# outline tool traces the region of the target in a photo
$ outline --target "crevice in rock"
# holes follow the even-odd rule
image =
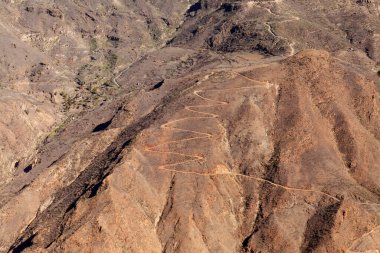
[[[111,119],[105,122],[98,125],[94,128],[92,132],[94,133],[103,131],[107,129],[111,124],[113,120],[113,118],[111,118]]]
[[[195,16],[198,11],[202,9],[202,6],[201,1],[199,1],[195,3],[190,6],[186,12],[186,16],[188,17],[191,16]]]
[[[238,10],[240,6],[234,3],[223,3],[220,8],[220,10],[223,10],[225,12],[232,12]]]
[[[276,143],[278,144],[275,144],[273,152],[271,157],[269,161],[269,164],[265,166],[266,171],[265,172],[264,179],[268,180],[269,181],[274,182],[279,172],[279,168],[281,149],[280,144]]]
[[[101,180],[100,182],[93,186],[88,197],[88,198],[92,198],[96,196],[105,189],[104,184],[104,180]],[[109,174],[108,174],[103,178],[107,178]]]
[[[309,219],[307,223],[301,250],[302,253],[309,253],[314,252],[320,244],[330,236],[332,228],[333,228],[336,215],[343,201],[338,202],[330,205],[324,208],[319,208],[313,216]]]
[[[171,245],[170,243],[173,238],[174,240],[174,235],[176,232],[178,228],[178,226],[180,222],[180,218],[177,218],[175,222],[173,232],[170,238],[166,242],[164,246],[162,251],[163,253],[170,252],[172,252],[168,249]]]
[[[149,90],[152,91],[158,89],[163,85],[165,80],[162,80],[158,82]]]
[[[271,216],[281,197],[284,191],[283,189],[277,189],[279,188],[272,189],[273,186],[266,182],[264,182],[260,190],[260,195],[258,211],[255,218],[251,231],[243,240],[241,244],[241,251],[246,253],[253,252],[252,246],[250,245],[252,237],[256,234],[260,232],[261,229],[265,229]]]
[[[334,121],[335,119],[333,130],[338,147],[340,151],[343,155],[343,160],[345,161],[345,165],[353,172],[356,168],[355,169],[354,159],[357,151],[356,150],[356,144],[354,139],[351,133],[350,133],[348,124],[343,114],[339,111],[334,113],[336,114]]]
[[[30,184],[27,184],[23,185],[23,186],[17,193],[17,194],[20,193],[25,189],[30,186]],[[0,208],[1,208],[1,207],[0,206]]]
[[[87,13],[85,13],[85,16],[89,18],[92,22],[95,22],[95,18],[90,15]]]
[[[119,106],[117,110],[109,120],[96,126],[92,131],[93,133],[100,132],[101,132],[108,129],[108,128],[112,123],[115,118],[123,108],[122,106]]]
[[[33,239],[34,239],[36,235],[34,234],[32,235],[26,240],[22,243],[16,247],[12,249],[11,247],[10,251],[13,253],[20,253],[27,249],[27,248],[31,248],[29,247],[33,246]]]
[[[28,173],[33,169],[33,165],[31,164],[29,165],[22,170],[26,173]]]
[[[242,242],[241,247],[243,252],[251,252],[252,250],[250,248],[249,244],[252,237],[258,230],[258,226],[257,225],[261,223],[261,222],[264,218],[262,203],[259,204],[258,212],[256,216],[252,230],[244,239]]]
[[[168,215],[172,209],[173,205],[173,195],[175,184],[175,175],[174,175],[171,180],[170,185],[168,189],[166,197],[166,201],[163,209],[160,216],[159,215],[159,219],[157,223],[157,227],[161,230],[162,224],[165,219]]]

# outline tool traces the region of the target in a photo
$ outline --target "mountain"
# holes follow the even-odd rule
[[[5,1],[1,2],[0,29],[1,135],[0,180],[0,252],[348,252],[379,252],[380,246],[380,2],[344,0],[328,1],[235,1],[203,0],[197,1],[136,0],[92,1],[53,1]]]

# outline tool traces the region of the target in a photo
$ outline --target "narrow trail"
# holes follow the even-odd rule
[[[180,162],[171,163],[159,165],[157,169],[164,172],[205,177],[221,176],[228,177],[242,178],[268,184],[291,192],[296,192],[306,194],[315,194],[323,196],[337,202],[342,200],[328,193],[322,191],[310,189],[297,188],[276,183],[266,179],[262,178],[229,171],[204,172],[206,173],[191,171],[182,171],[174,168],[176,166],[196,162],[202,162],[206,160],[205,156],[189,154],[167,150],[162,150],[165,145],[179,143],[187,143],[196,140],[210,140],[220,135],[218,134],[192,130],[177,126],[177,123],[195,120],[207,119],[215,121],[218,125],[224,128],[218,119],[219,115],[214,113],[206,112],[201,108],[210,108],[220,106],[228,106],[228,102],[216,100],[209,98],[204,95],[205,92],[226,92],[241,89],[248,89],[262,87],[268,88],[275,84],[272,83],[255,80],[241,74],[238,71],[249,68],[253,69],[267,66],[273,63],[278,62],[294,55],[297,53],[295,46],[296,42],[292,41],[289,45],[289,53],[285,55],[272,57],[257,61],[240,64],[237,62],[235,66],[217,67],[212,69],[213,71],[220,72],[226,71],[242,77],[247,80],[261,84],[259,85],[235,88],[219,89],[197,90],[193,92],[194,96],[200,98],[208,104],[185,106],[184,110],[194,114],[194,116],[186,117],[170,121],[160,126],[163,129],[195,135],[194,136],[177,140],[167,141],[151,146],[144,147],[145,152],[178,156],[185,159]],[[273,31],[272,24],[278,24],[299,21],[299,17],[293,16],[288,19],[277,22],[267,22],[263,24],[267,27],[269,33],[278,38],[288,41],[285,37],[278,35]],[[348,253],[353,253],[351,250],[357,242],[380,229],[380,225],[375,227],[370,231],[364,234],[354,241],[348,249]],[[367,206],[380,206],[380,204],[358,202],[354,201],[359,205]],[[280,16],[274,13],[268,8],[258,6],[265,9],[272,15]],[[339,58],[334,57],[337,61],[352,64]],[[121,72],[118,76],[114,78],[114,82],[117,83],[117,78],[124,74]],[[272,2],[278,4],[278,0]],[[222,54],[221,58],[226,59]]]
[[[356,69],[356,70],[354,69],[354,71],[360,74],[361,73],[357,72],[358,68],[360,70],[364,70],[362,66],[358,64],[352,63],[346,60],[344,60],[340,58],[336,57],[331,57],[334,59],[340,62],[341,64],[346,65],[352,68],[357,68]],[[372,67],[371,72],[375,73],[377,72],[375,68],[376,67]]]
[[[201,108],[210,108],[220,106],[228,106],[228,102],[209,98],[204,95],[205,92],[225,92],[242,89],[265,88],[275,85],[272,83],[255,80],[243,75],[238,72],[241,68],[246,68],[253,69],[267,66],[272,63],[277,62],[297,54],[295,47],[296,42],[292,41],[289,45],[289,53],[282,56],[276,56],[258,61],[241,64],[237,63],[232,69],[236,70],[231,72],[231,66],[227,67],[218,67],[211,70],[219,72],[227,71],[252,82],[259,83],[260,85],[249,86],[236,88],[197,90],[193,92],[193,95],[208,103],[199,105],[185,106],[184,110],[194,114],[194,116],[186,117],[170,121],[160,126],[163,129],[190,134],[194,136],[181,139],[163,142],[152,146],[146,146],[143,150],[149,153],[172,155],[178,156],[184,158],[183,161],[159,165],[157,169],[164,172],[206,177],[221,176],[242,178],[268,184],[288,191],[309,194],[318,194],[338,202],[342,200],[328,193],[322,191],[310,189],[297,188],[276,183],[266,179],[262,178],[229,171],[204,172],[206,173],[191,171],[182,171],[174,168],[176,166],[196,162],[201,162],[206,160],[205,156],[201,155],[189,154],[168,150],[163,150],[163,147],[169,144],[182,143],[187,143],[196,140],[210,140],[220,135],[216,133],[210,133],[192,130],[177,126],[178,123],[194,120],[208,119],[216,122],[220,127],[224,128],[218,119],[220,115],[205,111]],[[282,39],[288,42],[288,39],[274,32],[272,25],[298,21],[301,19],[296,16],[292,16],[287,19],[280,21],[273,21],[264,23],[270,34],[279,39],[276,44]],[[380,227],[379,225],[356,240],[349,249],[351,249],[356,242],[365,237],[377,231]],[[271,9],[265,7],[257,6],[268,11],[271,15],[280,16],[279,14],[273,13]],[[372,203],[366,203],[356,202],[360,205],[367,205],[380,206],[380,204]],[[116,79],[124,73],[122,71],[118,76],[114,78],[114,82],[117,83]],[[271,1],[277,5],[281,0]],[[226,57],[221,55],[222,58],[228,60]],[[336,59],[342,62],[344,61],[338,58]]]
[[[121,86],[118,82],[117,80],[127,71],[131,68],[134,64],[135,63],[139,61],[144,57],[142,56],[138,57],[138,55],[135,51],[134,54],[135,54],[133,58],[136,59],[126,67],[123,69],[117,74],[116,74],[112,80],[115,85],[119,87],[121,87]]]
[[[163,170],[169,172],[183,174],[188,174],[192,175],[209,177],[216,176],[228,176],[241,177],[265,183],[269,183],[271,185],[275,187],[277,187],[290,191],[302,192],[313,193],[325,196],[336,201],[341,201],[341,200],[327,193],[321,191],[308,189],[296,188],[283,185],[275,183],[269,180],[263,179],[263,178],[246,175],[238,173],[231,172],[203,173],[196,172],[190,171],[181,171],[173,169],[164,168],[160,168],[160,170]]]
[[[194,155],[167,150],[160,150],[160,148],[168,144],[181,143],[185,143],[194,140],[209,140],[218,136],[220,134],[213,134],[205,132],[192,130],[176,126],[176,123],[190,120],[203,119],[208,119],[215,120],[218,125],[224,128],[218,119],[220,115],[213,113],[204,111],[200,108],[209,108],[219,106],[228,106],[229,102],[212,99],[200,94],[202,93],[209,92],[226,92],[236,90],[258,88],[269,88],[276,85],[272,83],[260,81],[250,78],[235,71],[229,71],[234,75],[239,76],[251,82],[257,83],[260,85],[255,85],[233,88],[217,89],[197,90],[193,92],[193,96],[200,98],[208,103],[199,105],[185,106],[184,110],[201,116],[194,116],[177,119],[168,122],[159,126],[163,129],[180,132],[193,134],[196,136],[170,141],[162,142],[152,146],[145,146],[143,151],[151,153],[166,154],[180,156],[185,158],[185,160],[180,162],[159,165],[158,170],[175,173],[209,177],[212,176],[229,176],[240,177],[257,181],[270,184],[272,186],[295,192],[312,193],[322,195],[336,201],[341,201],[341,199],[322,191],[309,189],[297,188],[276,183],[266,179],[229,171],[223,171],[208,173],[203,173],[191,171],[181,171],[172,167],[194,162],[207,160],[203,155]],[[357,204],[362,205],[380,206],[380,204],[372,203],[367,203],[357,202]],[[214,71],[211,75],[215,74]]]
[[[278,21],[265,22],[263,23],[267,28],[268,33],[275,37],[279,39],[279,40],[276,41],[273,46],[275,46],[280,40],[281,39],[286,41],[288,40],[287,38],[277,34],[273,31],[272,24],[279,24],[297,21],[298,21],[301,19],[297,16],[291,15],[290,17],[284,20]],[[278,16],[281,17],[280,15],[273,12],[272,11],[270,8],[264,7],[259,5],[259,3],[257,3],[254,5],[265,10],[270,14],[274,16]],[[288,56],[293,56],[295,53],[295,47],[294,49],[295,42],[292,42],[289,44],[290,52]],[[278,4],[283,1],[277,0],[273,1],[268,1],[265,3],[269,3]]]
[[[228,177],[242,178],[268,184],[291,192],[296,192],[306,194],[315,194],[323,196],[337,202],[343,201],[342,200],[328,193],[322,191],[310,189],[297,188],[276,183],[266,179],[234,172],[227,169],[223,171],[208,172],[182,171],[175,168],[176,166],[194,162],[201,162],[206,160],[206,156],[189,154],[167,150],[163,150],[163,147],[169,144],[182,143],[187,143],[196,140],[206,140],[210,141],[221,134],[215,133],[210,133],[186,129],[177,125],[179,123],[194,120],[208,119],[216,122],[220,127],[224,128],[219,120],[219,115],[214,113],[208,112],[201,109],[210,108],[221,106],[228,106],[228,102],[209,98],[203,93],[210,92],[225,92],[242,89],[249,89],[261,87],[268,88],[276,84],[252,79],[237,72],[242,68],[246,68],[253,69],[267,66],[272,63],[280,61],[296,54],[295,43],[293,40],[289,45],[289,54],[281,56],[276,56],[258,61],[250,62],[243,64],[238,63],[234,66],[214,68],[213,71],[222,72],[227,71],[252,82],[259,83],[260,85],[249,86],[236,88],[197,90],[193,92],[194,96],[199,98],[206,102],[206,104],[188,106],[184,106],[184,110],[195,115],[170,121],[160,126],[163,129],[195,135],[192,137],[182,138],[182,139],[163,142],[152,146],[143,147],[145,152],[160,154],[175,155],[186,159],[182,160],[184,161],[159,165],[157,169],[164,172],[205,177],[221,176]],[[267,28],[269,33],[279,39],[276,43],[282,39],[288,41],[288,39],[275,33],[271,25],[276,24],[299,21],[299,17],[293,16],[288,19],[276,22],[265,22],[264,24]],[[349,253],[356,243],[380,229],[380,225],[375,227],[370,231],[364,234],[354,241],[348,249]],[[380,206],[380,204],[372,203],[355,202],[360,205]],[[266,9],[271,15],[280,16],[272,12],[271,9],[260,6],[258,7]],[[336,57],[339,62],[347,62]],[[279,3],[281,0],[277,0],[272,3]],[[220,57],[226,59],[225,55]]]
[[[370,231],[364,234],[357,239],[353,241],[353,242],[346,252],[347,253],[354,253],[359,251],[352,251],[352,248],[358,245],[354,245],[357,244],[362,239],[370,235],[375,232],[379,229],[380,229],[380,225],[379,225],[377,226],[376,226]],[[376,252],[379,252],[379,250],[376,250]]]
[[[218,119],[220,115],[213,113],[204,111],[200,108],[209,108],[219,106],[228,106],[229,102],[212,99],[200,94],[206,92],[223,92],[241,89],[248,89],[262,87],[267,88],[275,84],[252,79],[234,71],[230,72],[252,82],[259,83],[260,85],[249,86],[234,88],[219,89],[197,90],[193,92],[193,96],[200,98],[208,103],[199,105],[185,106],[184,110],[201,116],[186,117],[173,120],[161,125],[161,128],[186,133],[195,134],[195,136],[178,140],[163,142],[153,146],[145,147],[143,151],[147,152],[161,154],[167,154],[181,156],[185,158],[185,160],[180,162],[159,165],[157,169],[164,172],[206,177],[221,176],[249,179],[259,182],[269,184],[274,187],[280,188],[292,192],[297,192],[307,194],[315,194],[323,196],[337,202],[343,201],[342,200],[328,193],[322,191],[309,189],[297,188],[279,184],[263,178],[243,174],[230,171],[218,171],[210,173],[204,173],[192,171],[184,171],[178,170],[172,167],[198,161],[199,162],[207,159],[201,155],[192,155],[168,150],[164,151],[160,150],[159,148],[168,144],[179,143],[185,143],[194,140],[209,140],[216,137],[218,135],[205,132],[191,130],[176,126],[176,123],[190,120],[205,119],[211,119],[216,121],[218,125],[224,128]],[[356,239],[348,249],[348,253],[354,253],[350,250],[357,242],[378,230],[380,226],[377,226],[367,233]],[[362,203],[358,202],[359,205],[372,205],[379,206],[379,204],[371,203]]]
[[[193,140],[210,139],[216,136],[205,132],[195,131],[183,128],[172,126],[179,122],[190,120],[199,119],[217,119],[218,115],[211,113],[204,112],[196,109],[197,108],[203,108],[216,106],[223,105],[227,105],[227,102],[218,101],[207,98],[199,94],[199,93],[203,91],[194,91],[193,94],[197,97],[201,98],[209,102],[213,102],[214,104],[201,105],[191,106],[185,106],[184,110],[203,115],[199,116],[187,117],[178,119],[170,121],[160,126],[164,129],[169,129],[173,131],[177,131],[187,133],[195,134],[197,137],[186,138],[174,141],[170,141],[161,143],[144,149],[145,151],[149,152],[165,154],[170,154],[177,155],[190,158],[181,162],[162,165],[159,166],[159,169],[163,169],[167,167],[183,164],[195,161],[200,161],[206,159],[202,156],[196,155],[191,155],[170,151],[161,151],[156,148],[169,144],[187,142]]]
[[[235,90],[258,88],[268,88],[275,85],[271,83],[252,79],[237,72],[231,72],[234,74],[242,77],[248,81],[258,83],[259,85],[248,86],[233,88],[219,89],[197,90],[193,92],[193,95],[207,102],[208,104],[185,106],[184,110],[201,116],[186,117],[173,120],[161,125],[161,128],[179,132],[195,134],[195,136],[178,140],[168,141],[151,146],[145,146],[143,150],[150,153],[164,154],[180,156],[185,158],[185,160],[180,162],[164,164],[157,166],[159,170],[175,173],[188,174],[200,176],[230,176],[246,178],[264,183],[290,191],[309,193],[319,194],[334,200],[335,201],[340,201],[337,197],[321,191],[309,189],[304,189],[291,187],[275,183],[269,180],[239,173],[228,171],[208,173],[204,173],[189,171],[181,171],[172,168],[176,166],[198,161],[203,161],[207,158],[201,155],[194,155],[168,150],[161,150],[159,148],[168,144],[188,142],[194,140],[209,140],[219,135],[217,134],[212,134],[205,132],[191,130],[181,127],[176,126],[176,123],[190,120],[205,119],[215,120],[219,126],[223,127],[218,119],[219,115],[212,113],[203,111],[201,108],[207,108],[219,106],[228,106],[228,102],[208,98],[200,94],[206,92],[223,92]]]
[[[257,68],[269,66],[269,64],[283,60],[296,54],[297,52],[295,48],[296,41],[291,41],[288,45],[289,49],[289,53],[282,55],[265,58],[261,60],[257,61],[240,64],[240,63],[234,64],[236,65],[232,67],[237,71],[241,70],[242,71]],[[273,31],[272,24],[278,24],[297,21],[302,20],[298,17],[293,15],[289,18],[281,21],[277,21],[265,22],[263,23],[267,28],[268,33],[279,39],[273,44],[275,45],[281,40],[289,41],[288,39],[280,35],[278,35]],[[254,3],[253,5],[266,10],[272,15],[277,16],[281,16],[272,12],[271,9],[259,5],[259,3]],[[228,71],[231,69],[231,65],[227,67],[223,67],[215,68],[214,70],[224,71]],[[272,3],[277,4],[283,1],[281,0],[277,0],[273,1],[269,1],[265,3]],[[230,63],[230,59],[220,54],[218,54],[220,57]]]
[[[120,87],[122,86],[118,83],[117,78],[118,80],[121,76],[122,75],[131,67],[129,66],[119,72],[113,79],[112,81],[113,81],[115,85],[116,83],[116,86]]]
[[[288,40],[287,38],[277,34],[273,31],[272,24],[279,24],[289,22],[299,21],[301,19],[298,17],[294,16],[293,18],[286,20],[275,22],[265,22],[264,24],[267,28],[268,33],[277,38],[279,39],[272,45],[275,46],[281,39],[286,41]],[[291,42],[289,45],[290,51],[289,55],[287,57],[293,56],[295,53],[295,47],[294,49],[295,42]]]
[[[291,15],[289,18],[281,21],[277,21],[265,22],[263,23],[267,28],[268,33],[275,37],[280,38],[278,39],[288,40],[287,38],[277,34],[273,31],[272,24],[278,24],[290,22],[298,21],[302,20],[297,16]],[[337,57],[331,57],[334,59],[338,61],[351,67],[355,67],[361,69],[361,65],[350,62]],[[270,15],[281,17],[281,15],[274,13],[270,8],[262,6],[259,5],[259,3],[255,3],[255,7],[261,8],[267,11]],[[288,56],[288,57],[293,56],[296,52],[295,47],[294,49],[295,43],[294,41],[289,44],[290,52]],[[282,0],[275,0],[273,1],[268,1],[264,2],[267,3],[278,4],[282,2]],[[377,71],[375,67],[371,68],[371,72],[376,73]],[[279,40],[274,43],[275,46],[279,41]],[[310,33],[313,33],[318,31],[314,31]]]

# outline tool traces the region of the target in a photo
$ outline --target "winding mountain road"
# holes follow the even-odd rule
[[[276,183],[266,179],[261,178],[234,172],[232,171],[219,171],[207,173],[208,172],[203,173],[191,171],[182,171],[175,169],[175,166],[194,162],[207,160],[204,155],[194,155],[178,151],[164,150],[162,147],[168,144],[188,142],[193,140],[208,139],[215,138],[219,134],[211,134],[206,132],[190,130],[183,127],[176,126],[177,123],[185,121],[190,121],[202,119],[208,119],[215,120],[219,126],[224,128],[218,120],[219,116],[217,114],[204,111],[200,108],[210,108],[218,106],[229,106],[228,102],[213,99],[209,98],[204,95],[200,95],[203,93],[216,92],[229,92],[235,90],[263,88],[269,88],[276,85],[271,83],[252,79],[234,71],[233,74],[238,75],[252,82],[256,83],[256,85],[247,86],[235,88],[216,89],[198,90],[194,91],[193,95],[204,100],[207,104],[194,105],[190,106],[185,106],[184,110],[195,114],[194,116],[181,118],[173,120],[161,125],[161,128],[179,132],[194,134],[194,137],[184,138],[179,140],[167,141],[151,146],[144,147],[144,151],[150,153],[166,154],[184,157],[185,160],[178,162],[159,165],[157,169],[169,172],[184,174],[189,174],[199,176],[232,176],[245,178],[269,184],[275,187],[279,187],[286,190],[298,192],[318,194],[332,199],[335,201],[340,201],[338,198],[325,192],[309,189],[297,188]]]

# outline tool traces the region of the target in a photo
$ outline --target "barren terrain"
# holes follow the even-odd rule
[[[380,2],[374,1],[234,1],[202,0],[198,2],[140,1],[93,1],[86,6],[80,1],[55,1],[41,2],[29,1],[4,1],[0,19],[1,77],[0,101],[1,105],[0,202],[0,252],[305,252],[380,252],[380,247],[380,57]]]

